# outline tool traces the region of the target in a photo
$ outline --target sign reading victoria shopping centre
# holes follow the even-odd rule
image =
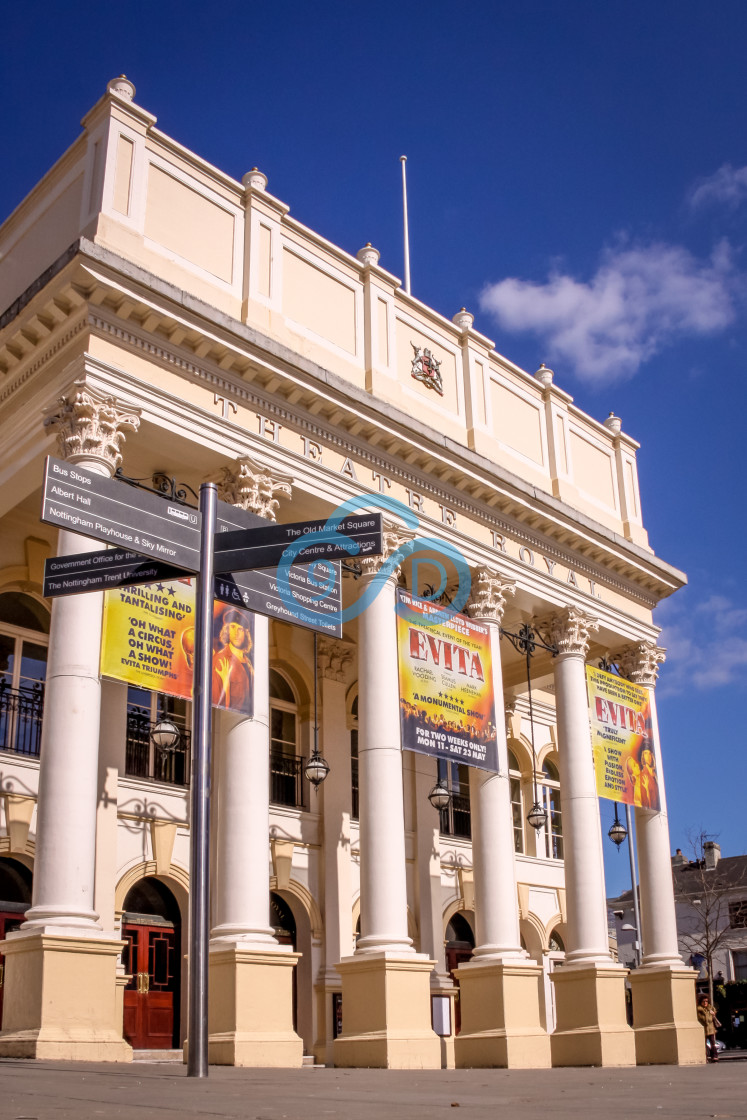
[[[401,735],[403,748],[492,771],[498,771],[496,722],[492,682],[492,657],[489,628],[457,612],[444,620],[443,607],[415,598],[407,591],[398,590],[397,621]]]

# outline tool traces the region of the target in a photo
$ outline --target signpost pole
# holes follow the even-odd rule
[[[209,924],[209,834],[212,689],[213,560],[218,487],[212,483],[203,483],[200,489],[200,510],[202,514],[202,533],[200,549],[200,569],[196,585],[195,640],[192,728],[190,908],[189,962],[188,1077],[208,1077],[208,946]]]

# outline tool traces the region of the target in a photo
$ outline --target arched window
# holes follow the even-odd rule
[[[538,855],[543,855],[547,858],[563,859],[563,848],[561,803],[559,779],[559,774],[556,764],[547,758],[543,763],[542,768],[543,779],[540,788],[541,799],[548,816],[547,823],[543,832],[538,838]],[[540,850],[544,841],[544,853]]]
[[[513,822],[514,844],[515,853],[524,853],[524,819],[521,789],[521,776],[519,764],[514,752],[509,749],[508,756],[510,794]]]
[[[28,595],[14,591],[0,593],[0,749],[37,757],[40,749],[49,626],[49,615],[44,606]]]
[[[129,685],[127,700],[126,775],[183,786],[189,784],[190,776],[191,718],[191,706],[189,701]],[[158,722],[164,720],[171,722],[178,728],[180,737],[176,747],[165,750],[155,745],[151,738],[151,732]]]
[[[271,801],[280,805],[302,808],[304,804],[303,792],[303,759],[298,756],[298,732],[297,701],[293,688],[283,674],[275,669],[270,669],[269,678],[270,708],[270,741]]]

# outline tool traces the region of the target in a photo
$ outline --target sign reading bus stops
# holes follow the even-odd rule
[[[265,523],[263,527],[217,534],[215,540],[215,573],[238,572],[275,566],[280,563],[285,549],[313,533],[315,535],[306,547],[301,548],[294,556],[294,563],[380,555],[383,550],[382,513],[362,513],[343,518],[335,529],[328,528],[325,520],[285,524]],[[340,543],[340,537],[346,537],[358,546],[354,551]]]
[[[118,546],[128,550],[190,572],[198,572],[201,529],[201,515],[199,511],[169,500],[164,497],[49,456],[45,466],[41,520],[49,524]]]

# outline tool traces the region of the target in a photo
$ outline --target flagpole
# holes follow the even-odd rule
[[[406,164],[407,157],[403,154],[400,158],[402,173],[403,209],[404,243],[404,287],[407,294],[411,294],[410,272],[409,243],[408,213],[407,202]]]

